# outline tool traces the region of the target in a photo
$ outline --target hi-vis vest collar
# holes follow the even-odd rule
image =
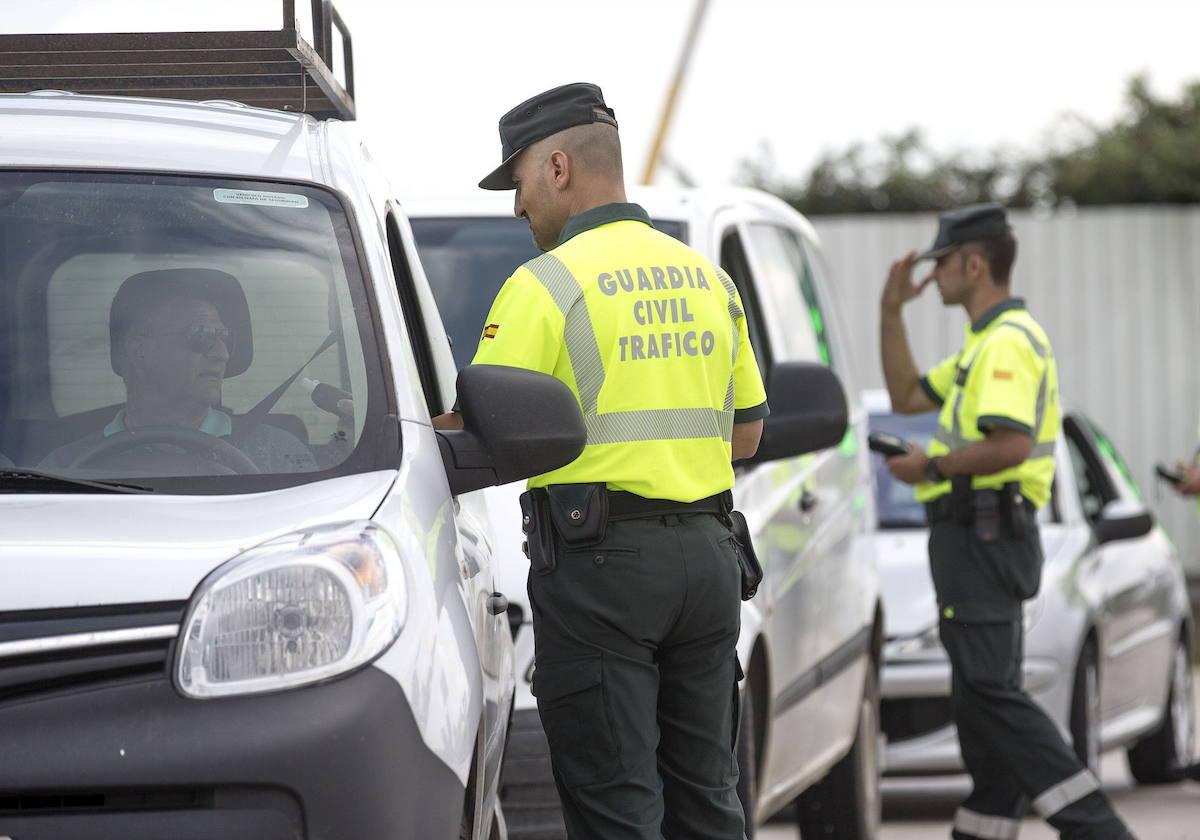
[[[648,225],[652,224],[648,213],[639,205],[632,203],[609,203],[588,210],[568,218],[562,230],[557,244],[561,245],[578,234],[612,222],[628,220],[642,222]]]
[[[1013,310],[1026,310],[1026,304],[1023,298],[1013,297],[995,305],[987,310],[971,324],[971,330],[976,333],[983,331],[998,317],[1005,312]]]

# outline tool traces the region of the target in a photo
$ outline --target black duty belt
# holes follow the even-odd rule
[[[710,514],[727,514],[732,508],[731,494],[726,492],[688,503],[671,500],[645,498],[632,493],[609,490],[608,495],[608,507],[609,519],[646,518],[670,515],[712,513]]]
[[[981,507],[992,507],[996,509],[1005,509],[1008,501],[1007,496],[1012,490],[974,489],[968,494],[959,495],[952,492],[942,496],[926,504],[927,519],[930,524],[953,520],[969,524],[974,518],[974,511]],[[1024,495],[1016,494],[1019,506],[1031,515],[1036,512],[1035,506]]]

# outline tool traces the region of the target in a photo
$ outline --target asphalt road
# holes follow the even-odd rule
[[[1193,840],[1200,837],[1200,783],[1190,781],[1168,786],[1139,787],[1134,784],[1128,772],[1123,751],[1115,751],[1105,755],[1101,769],[1101,780],[1120,813],[1140,840]],[[936,840],[949,837],[950,823],[957,805],[970,789],[965,776],[934,779],[887,781],[884,790],[884,824],[878,840]],[[757,834],[764,840],[798,840],[798,832],[788,819],[778,817]],[[1038,819],[1025,820],[1020,836],[1022,840],[1055,840],[1057,834]]]

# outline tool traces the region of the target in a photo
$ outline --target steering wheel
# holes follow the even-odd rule
[[[225,440],[192,429],[169,426],[147,426],[122,431],[104,439],[77,456],[70,464],[69,468],[79,468],[104,457],[120,454],[140,447],[157,444],[166,444],[178,447],[193,455],[212,459],[239,474],[260,474],[259,468],[246,454]]]

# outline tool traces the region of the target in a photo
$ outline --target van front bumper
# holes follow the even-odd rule
[[[350,676],[321,685],[272,694],[201,701],[185,699],[164,678],[0,700],[0,834],[19,840],[60,840],[71,836],[96,840],[284,840],[394,840],[457,836],[465,791],[455,774],[426,747],[400,686],[383,672],[371,666]]]

